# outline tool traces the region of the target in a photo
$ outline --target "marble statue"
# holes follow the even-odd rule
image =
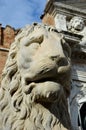
[[[71,130],[70,117],[69,119],[67,100],[68,95],[69,96],[70,92],[70,88],[71,68],[70,55],[71,53],[70,48],[66,42],[65,42],[63,37],[61,34],[57,33],[55,28],[42,24],[34,23],[34,24],[26,26],[25,28],[21,29],[20,33],[16,36],[15,41],[12,43],[6,63],[5,67],[2,74],[2,79],[0,91],[0,130]]]
[[[73,33],[79,34],[83,36],[83,37],[80,43],[79,44],[83,46],[86,45],[86,29],[85,22],[82,17],[76,16],[74,16],[70,21],[68,26],[68,30],[72,32]]]
[[[73,32],[78,33],[84,29],[85,24],[83,18],[82,18],[78,16],[74,16],[70,21],[68,28],[70,30]]]

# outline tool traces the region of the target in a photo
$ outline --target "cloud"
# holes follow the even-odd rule
[[[15,1],[9,0],[9,3],[8,0],[0,0],[0,24],[1,22],[3,26],[10,25],[13,27],[17,28],[25,26],[27,24],[31,24],[33,22],[39,22],[40,20],[40,16],[43,12],[45,6],[46,0],[39,0],[41,1],[35,0],[13,0]]]

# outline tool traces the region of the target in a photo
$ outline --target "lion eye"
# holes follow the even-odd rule
[[[33,43],[37,43],[41,44],[43,42],[44,36],[43,35],[36,37],[32,37],[28,40],[27,41],[27,42],[23,45],[28,46]]]

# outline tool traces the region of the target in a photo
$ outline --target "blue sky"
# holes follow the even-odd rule
[[[0,0],[0,22],[2,25],[3,26],[9,25],[15,28],[19,28],[23,27],[28,24],[30,24],[34,22],[40,22],[40,15],[42,14],[45,7],[46,1],[48,0]]]

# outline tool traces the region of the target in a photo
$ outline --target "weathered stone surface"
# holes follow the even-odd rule
[[[79,34],[82,35],[82,38],[79,44],[83,47],[82,48],[84,47],[85,49],[86,43],[86,28],[84,19],[81,17],[76,16],[74,17],[70,20],[68,27],[68,30],[75,34]]]
[[[26,27],[22,29],[20,34],[15,38],[15,40],[11,46],[8,57],[5,67],[3,71],[3,75],[2,80],[0,92],[0,126],[1,130],[70,130],[71,128],[70,120],[68,112],[67,97],[69,96],[70,90],[70,76],[71,72],[70,55],[70,48],[61,35],[52,27],[41,24],[39,24],[35,23],[35,24]]]
[[[63,3],[67,5],[71,5],[70,6],[82,9],[86,11],[86,0],[75,0],[77,1],[73,0],[72,1],[70,0],[56,0],[59,2]]]
[[[64,1],[62,0],[49,0],[46,5],[44,11],[44,17],[42,17],[42,20],[45,24],[47,21],[48,21],[46,16],[47,16],[48,13],[49,15],[49,16],[53,18],[52,20],[55,21],[56,14],[57,16],[58,14],[61,15],[66,16],[67,23],[68,25],[68,23],[72,17],[77,16],[82,17],[85,21],[86,19],[86,8],[85,3],[86,5],[86,0],[82,1],[79,2],[81,2],[80,5],[84,4],[83,5],[85,6],[85,10],[82,6],[82,10],[79,6],[77,9],[78,1],[79,0],[74,1],[76,0],[73,1],[69,0]],[[69,4],[67,4],[67,2],[72,3],[75,5]],[[55,27],[55,23],[54,21],[54,25]],[[43,19],[46,19],[46,21],[44,20]]]

